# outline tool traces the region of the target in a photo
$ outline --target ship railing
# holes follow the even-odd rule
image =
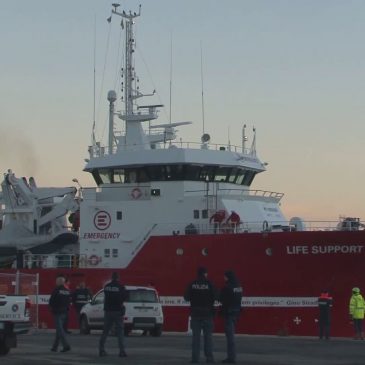
[[[88,256],[84,255],[68,254],[60,254],[25,254],[23,257],[23,267],[29,269],[36,268],[62,268],[66,269],[73,268],[77,268],[82,265],[83,262],[86,262]]]
[[[156,108],[150,107],[152,108],[142,109],[137,109],[139,110],[130,114],[120,113],[119,118],[123,119],[124,120],[128,119],[129,120],[140,120],[138,119],[142,117],[142,119],[151,120],[156,119],[158,116],[159,109],[158,111]]]
[[[247,156],[247,158],[253,158],[256,162],[256,155],[255,150],[248,148],[242,149],[242,146],[232,145],[227,144],[209,143],[194,142],[179,140],[181,141],[172,141],[166,140],[166,142],[147,143],[143,144],[137,144],[132,146],[134,150],[138,149],[142,150],[146,149],[171,149],[175,148],[186,149],[195,149],[217,151],[228,151],[243,154]],[[111,153],[108,146],[103,146],[98,143],[97,144],[89,147],[89,154],[91,158],[95,158],[102,157]],[[112,153],[110,154],[114,154],[121,150],[127,150],[130,148],[127,146],[113,146]],[[158,134],[155,130],[151,135]]]
[[[249,221],[237,223],[224,222],[220,223],[210,222],[212,223],[199,223],[191,221],[192,222],[178,223],[162,223],[157,225],[156,232],[163,235],[189,235],[212,234],[225,234],[248,233],[282,232],[315,231],[357,231],[365,227],[361,222],[359,226],[344,226],[343,222],[335,221],[304,221],[294,223],[289,221]]]
[[[277,200],[281,200],[284,195],[284,193],[276,192],[267,190],[253,189],[239,189],[235,188],[223,189],[219,188],[218,191],[218,195],[221,191],[223,196],[224,194],[231,195],[238,195],[236,194],[254,197],[256,197],[273,198]]]
[[[232,195],[237,196],[237,195],[253,197],[259,197],[270,198],[274,199],[278,201],[281,200],[284,195],[284,193],[270,191],[268,190],[250,189],[228,188],[218,188],[217,191],[217,195]],[[205,189],[199,189],[197,190],[186,190],[185,193],[200,193],[198,194],[205,193],[206,195],[207,190]]]

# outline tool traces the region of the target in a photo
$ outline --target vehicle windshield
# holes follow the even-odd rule
[[[150,303],[157,302],[157,296],[154,290],[138,289],[136,290],[127,290],[127,302],[145,302]]]

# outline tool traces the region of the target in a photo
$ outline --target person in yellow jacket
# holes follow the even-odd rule
[[[355,339],[359,339],[364,340],[363,323],[365,311],[365,302],[363,297],[360,292],[360,288],[354,287],[352,290],[352,294],[349,305],[349,311],[352,322],[353,320],[355,331]]]

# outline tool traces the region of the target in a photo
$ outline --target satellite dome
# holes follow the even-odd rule
[[[110,90],[107,95],[107,100],[110,102],[115,102],[117,99],[117,95],[115,91],[114,90]]]
[[[204,133],[201,138],[201,142],[204,143],[208,143],[210,140],[210,135],[206,133]]]

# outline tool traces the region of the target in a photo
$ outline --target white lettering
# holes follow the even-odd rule
[[[83,234],[83,239],[95,239],[93,240],[100,239],[117,239],[120,237],[120,233],[116,233],[100,232],[87,232]]]
[[[111,292],[119,292],[119,288],[117,287],[110,287],[106,286],[104,289],[104,291]]]
[[[287,253],[290,254],[298,255],[299,254],[309,254],[309,250],[308,246],[286,246],[287,248]]]
[[[206,284],[192,284],[192,288],[194,289],[201,290],[208,290],[209,288],[210,287]]]
[[[295,246],[286,246],[286,253],[289,255],[304,255],[311,254],[315,255],[320,254],[360,254],[364,252],[364,245],[354,245],[337,244],[333,245],[315,245],[311,246],[307,245],[299,246],[293,245]]]

